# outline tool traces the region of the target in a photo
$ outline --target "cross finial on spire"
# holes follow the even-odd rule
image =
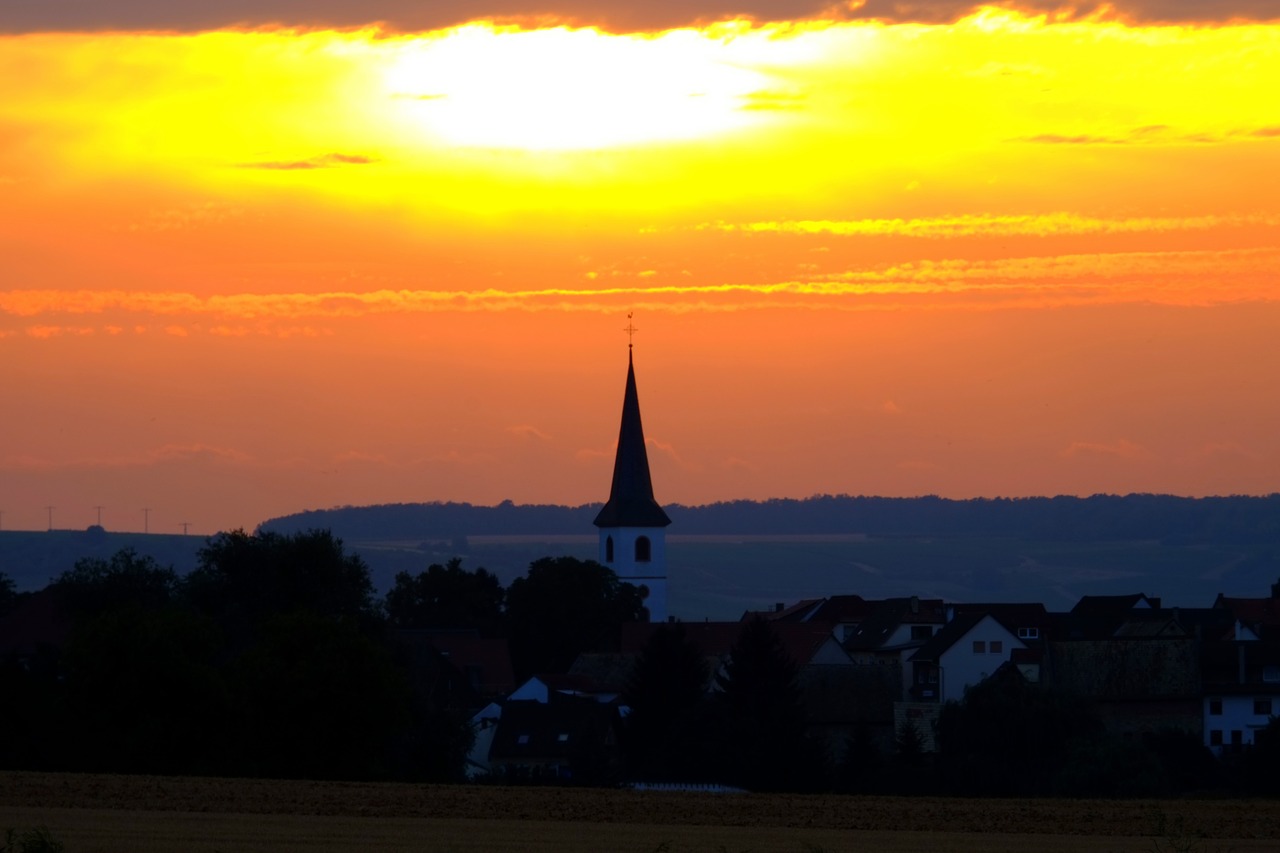
[[[633,335],[638,329],[634,327],[631,321],[633,316],[633,312],[628,312],[627,319],[628,317],[628,326],[622,330],[628,332],[629,340],[628,346],[630,350],[633,346]]]

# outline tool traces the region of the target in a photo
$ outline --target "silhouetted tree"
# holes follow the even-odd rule
[[[0,572],[0,616],[7,614],[17,600],[17,595],[15,583],[10,577],[2,572]]]
[[[367,566],[360,557],[345,553],[342,542],[326,530],[288,535],[269,533],[247,534],[241,530],[213,536],[199,553],[199,567],[187,577],[184,587],[189,600],[199,609],[214,616],[230,633],[234,644],[241,647],[266,618],[303,610],[326,618],[353,618],[366,622],[376,620],[372,584]]]
[[[405,572],[396,574],[393,588],[387,593],[385,605],[390,622],[397,628],[475,629],[492,636],[500,631],[505,592],[496,576],[481,568],[471,571],[463,570],[460,558],[452,558],[445,566],[434,564],[415,576]]]
[[[161,567],[151,556],[139,556],[133,548],[126,548],[117,552],[108,560],[89,558],[78,560],[72,569],[61,574],[50,586],[56,590],[63,605],[74,619],[83,620],[101,614],[126,608],[157,609],[173,602],[179,587],[179,578],[172,568]]]
[[[797,665],[785,650],[771,624],[758,616],[746,622],[723,670],[716,678],[723,715],[722,739],[720,745],[720,765],[734,783],[752,790],[802,790],[820,785],[825,781],[818,750],[805,736],[805,717],[797,681]]]
[[[944,781],[955,793],[1002,794],[1044,794],[1054,790],[1055,778],[1064,768],[1070,751],[1082,748],[1078,741],[1096,740],[1103,735],[1102,723],[1084,701],[1026,681],[1015,668],[1006,667],[969,689],[960,703],[948,702],[941,710],[937,725],[938,758]]]
[[[640,591],[634,586],[621,582],[613,571],[593,561],[585,561],[570,557],[548,558],[533,561],[525,577],[514,579],[507,591],[507,624],[513,664],[519,677],[526,677],[536,672],[565,672],[580,653],[611,650],[617,648],[621,623],[642,620],[643,606]]]
[[[410,726],[407,689],[402,675],[393,667],[387,651],[359,631],[351,619],[333,620],[307,610],[270,617],[263,623],[260,642],[234,663],[230,677],[238,695],[242,764],[255,775],[319,778],[373,778],[390,774],[392,767],[391,748]]]
[[[149,609],[134,605],[119,607],[79,621],[64,652],[63,665],[69,726],[55,737],[70,744],[71,769],[119,772],[176,773],[208,773],[221,769],[229,699],[219,666],[220,638],[212,623],[192,612],[173,606]]]
[[[707,702],[708,667],[701,651],[687,636],[681,623],[656,626],[638,657],[623,692],[623,701],[629,709],[623,732],[623,746],[629,772],[635,777],[653,780],[692,781],[706,778]]]

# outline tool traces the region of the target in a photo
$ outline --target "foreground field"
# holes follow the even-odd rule
[[[516,788],[0,773],[0,828],[46,826],[67,844],[67,853],[298,851],[556,851],[560,853],[639,853],[699,851],[881,851],[897,853],[912,851],[1144,851],[1148,853],[1214,853],[1280,850],[1280,802],[1232,800],[1144,801],[987,800],[775,795],[725,795],[578,789]]]

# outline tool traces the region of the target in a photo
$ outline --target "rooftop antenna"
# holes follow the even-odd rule
[[[144,514],[144,534],[149,533],[149,513],[152,509],[149,507],[145,507],[141,510]]]
[[[634,333],[639,330],[633,326],[632,320],[634,312],[627,312],[628,326],[622,330],[628,333],[629,342],[628,345],[629,351],[633,346],[633,339]]]
[[[45,507],[47,511],[48,515],[48,529],[51,533],[53,530],[53,511],[55,507],[51,505]]]

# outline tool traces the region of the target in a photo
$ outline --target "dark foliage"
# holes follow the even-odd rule
[[[351,619],[329,619],[305,610],[270,618],[264,623],[261,642],[235,663],[229,676],[236,692],[242,744],[241,762],[257,775],[315,778],[377,778],[391,772],[390,747],[410,725],[406,687],[401,674],[394,670],[387,652],[359,631]]]
[[[2,572],[0,572],[0,617],[7,614],[17,599],[16,585],[12,579]]]
[[[58,591],[61,601],[74,618],[83,619],[127,608],[156,609],[170,604],[177,594],[179,579],[173,569],[161,567],[151,556],[140,556],[130,547],[118,552],[108,559],[88,558],[77,561],[74,568],[60,575],[51,586]]]
[[[222,644],[216,627],[205,617],[173,606],[148,610],[137,606],[123,606],[80,621],[64,654],[66,714],[75,723],[63,734],[79,769],[107,772],[183,773],[215,771],[220,761],[229,697],[217,662]]]
[[[753,790],[804,790],[824,783],[825,777],[817,747],[805,737],[805,716],[796,679],[798,667],[786,652],[769,622],[757,616],[745,623],[722,672],[716,678],[722,712],[717,761],[726,778],[734,784]]]
[[[514,580],[508,589],[506,614],[512,661],[519,680],[539,672],[565,672],[581,652],[612,651],[617,648],[620,626],[625,622],[641,621],[643,612],[641,593],[635,586],[621,582],[613,571],[595,562],[566,557],[540,559],[532,563],[525,577]]]
[[[453,558],[444,566],[434,564],[415,576],[405,572],[397,573],[393,587],[386,596],[385,605],[388,617],[393,627],[420,629],[475,629],[486,635],[497,635],[501,628],[505,591],[495,576],[482,568],[472,571],[463,570],[460,558]]]
[[[628,773],[633,778],[654,781],[706,781],[708,756],[705,747],[714,723],[710,718],[707,689],[709,673],[705,659],[696,644],[689,640],[681,623],[657,626],[640,654],[624,689],[623,701],[630,709],[623,731],[623,746]]]
[[[946,704],[939,716],[936,735],[941,779],[946,788],[956,794],[1047,794],[1055,792],[1057,781],[1073,752],[1089,751],[1102,737],[1102,724],[1084,701],[1026,682],[1016,670],[1008,666],[966,692],[963,702]]]
[[[342,542],[326,530],[288,535],[269,533],[249,534],[237,531],[213,536],[200,554],[200,566],[186,578],[185,592],[192,605],[213,617],[228,631],[233,644],[247,644],[263,621],[276,615],[305,610],[325,618],[353,618],[366,622],[374,618],[373,589],[368,570],[361,557],[344,553]]]

